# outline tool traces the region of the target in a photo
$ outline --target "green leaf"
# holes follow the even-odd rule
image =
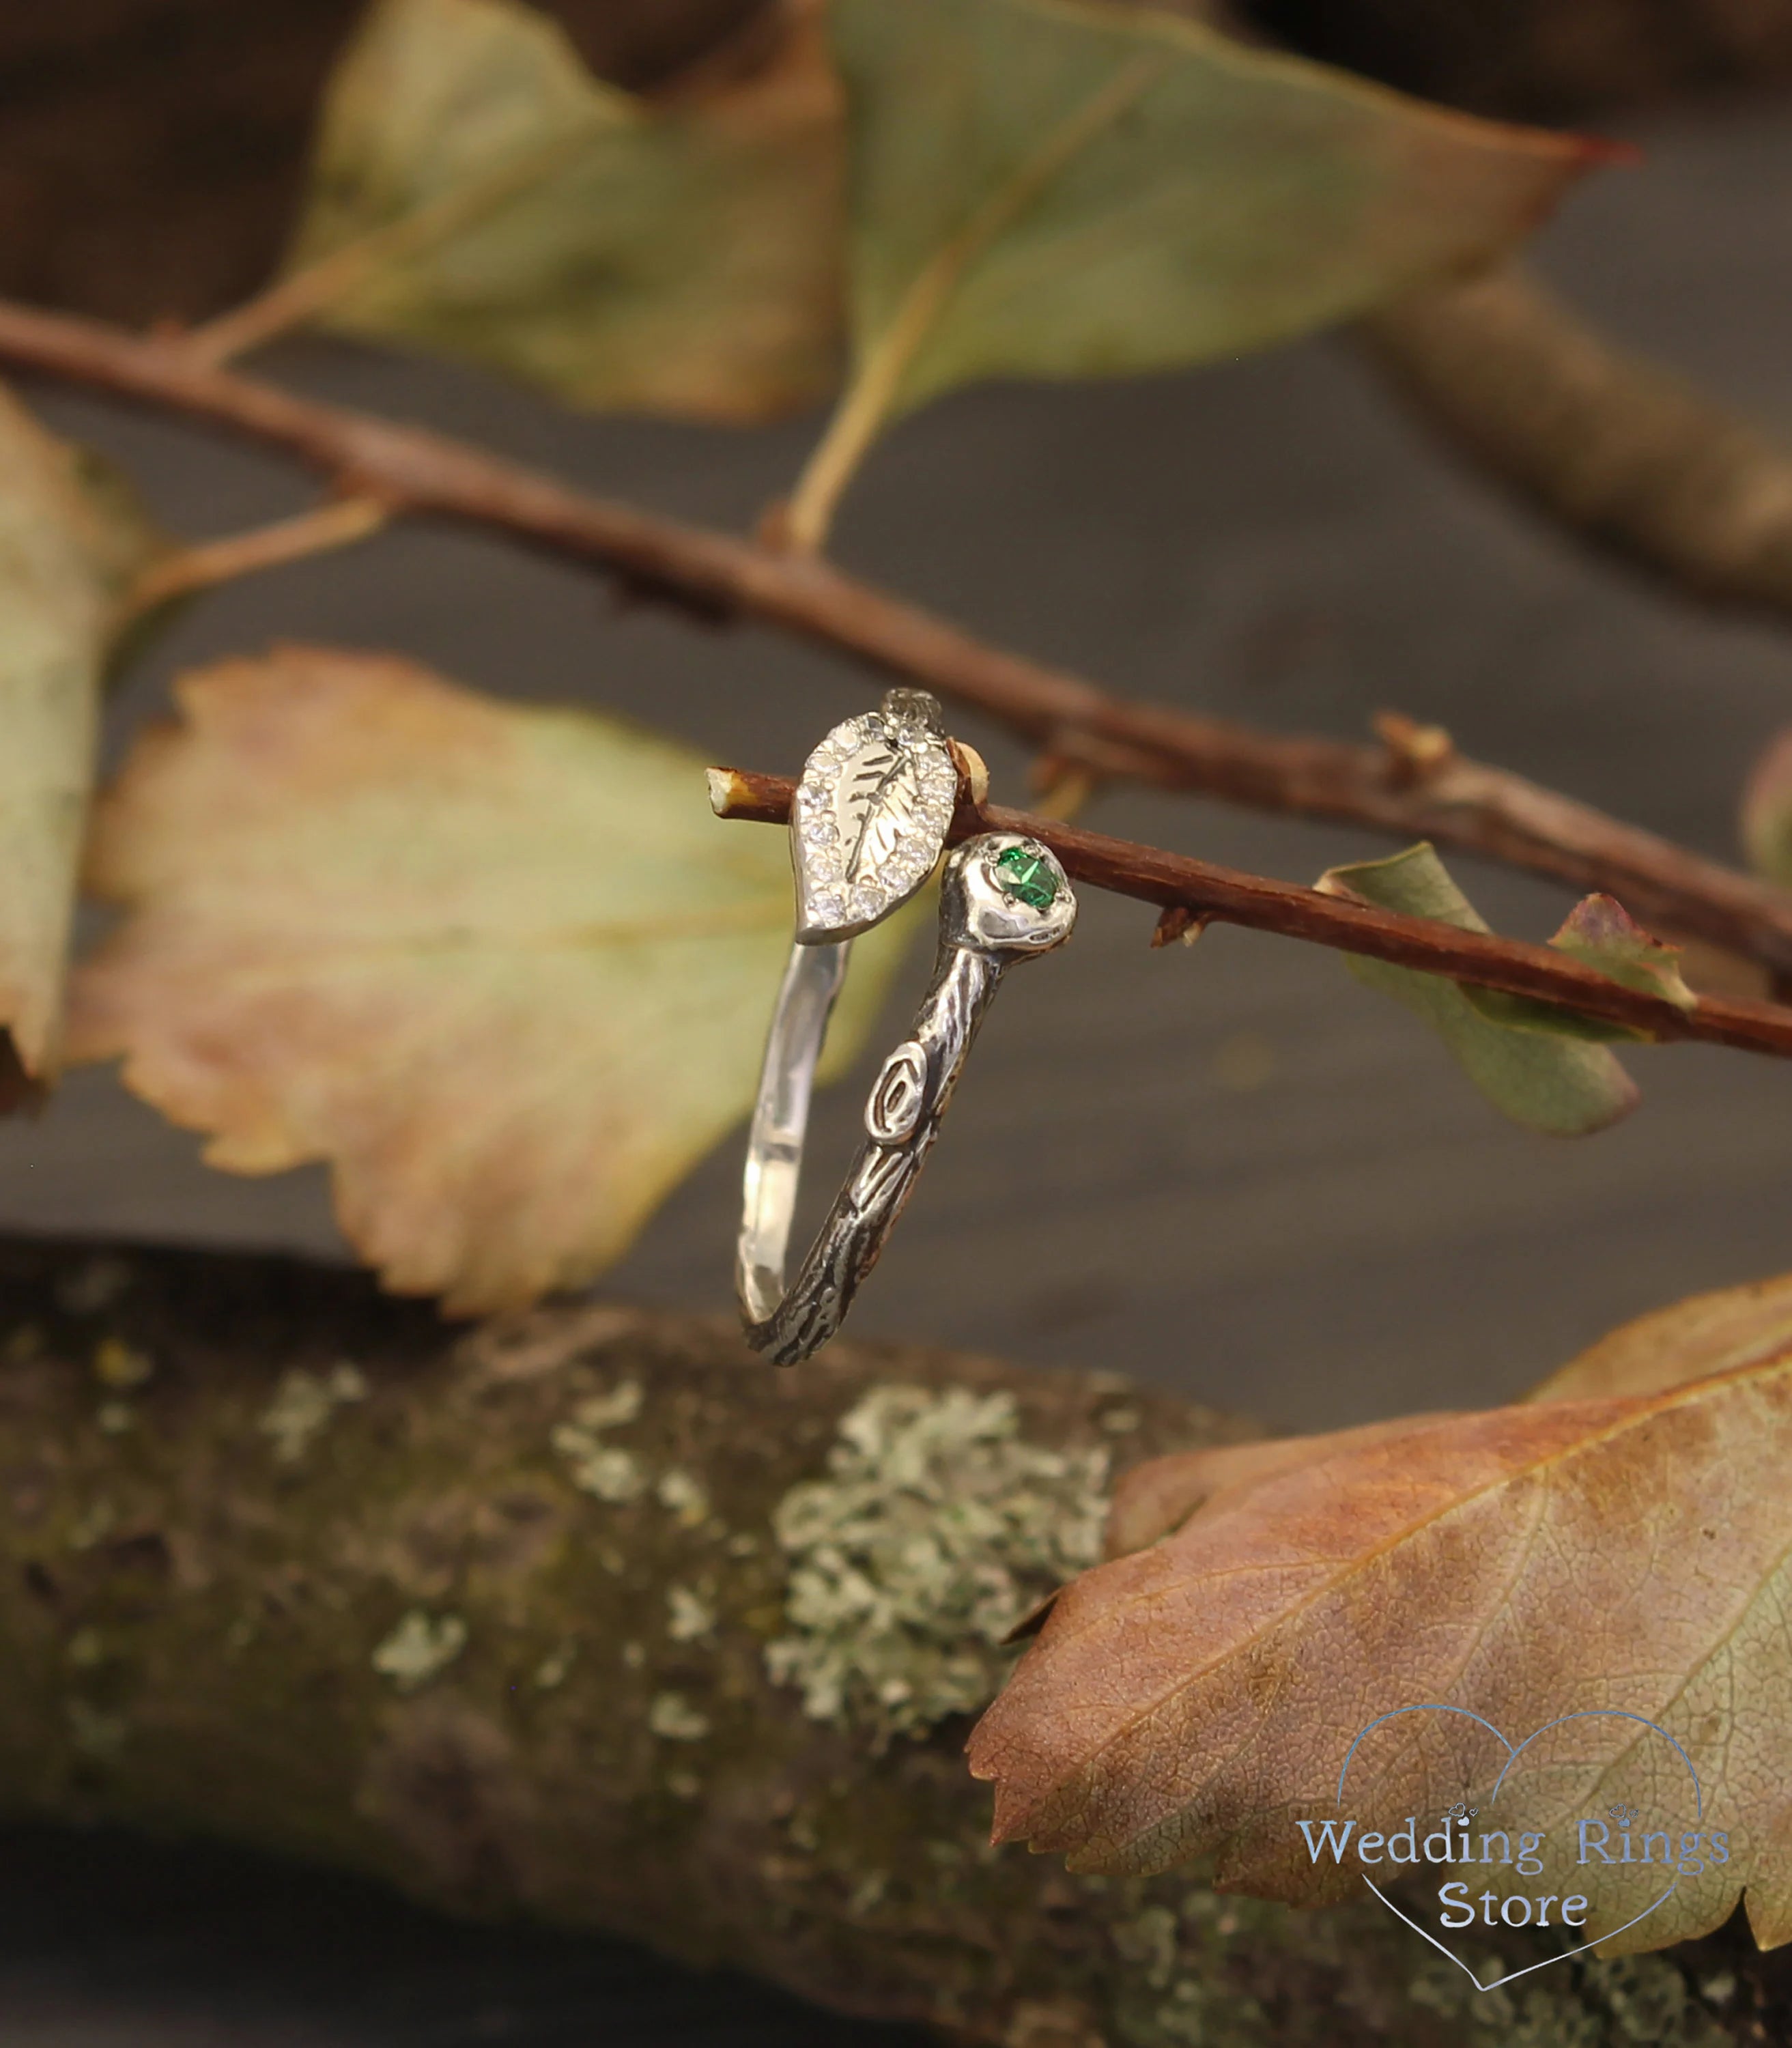
[[[1576,1042],[1575,1020],[1565,1011],[1546,1030],[1527,1017],[1516,1025],[1492,1020],[1458,984],[1439,976],[1347,954],[1345,964],[1360,980],[1402,1003],[1433,1028],[1474,1084],[1501,1112],[1526,1127],[1553,1135],[1580,1135],[1604,1129],[1635,1107],[1635,1087],[1610,1051],[1600,1045]],[[1317,886],[1329,894],[1355,896],[1390,911],[1434,919],[1464,930],[1486,933],[1489,929],[1463,896],[1429,844],[1422,843],[1395,856],[1328,870]]]
[[[1616,898],[1598,893],[1578,902],[1548,944],[1616,983],[1690,1012],[1698,999],[1680,972],[1681,949],[1658,941],[1634,921]],[[1643,1030],[1581,1014],[1561,1005],[1503,992],[1464,985],[1462,994],[1481,1014],[1499,1025],[1599,1042],[1649,1042],[1650,1034]]]
[[[1495,260],[1525,236],[1596,153],[1588,144],[1437,110],[1326,68],[1247,48],[1205,28],[1150,10],[1068,5],[1065,0],[834,0],[832,33],[848,86],[851,142],[851,301],[855,379],[794,503],[795,537],[815,545],[846,478],[884,423],[941,393],[979,378],[1100,377],[1168,369],[1232,356],[1361,312],[1422,284]]]
[[[1654,939],[1610,894],[1593,894],[1577,904],[1549,944],[1624,987],[1667,1002],[1689,1013],[1697,1007],[1697,997],[1684,980],[1680,970],[1681,949]]]
[[[0,389],[0,1109],[27,1102],[54,1080],[60,1062],[63,986],[96,735],[102,672],[120,620],[120,599],[158,547],[145,521],[114,477],[87,454],[51,436]]]
[[[509,0],[379,0],[331,82],[308,200],[282,296],[333,328],[417,345],[522,375],[578,404],[738,421],[762,418],[814,401],[838,382],[841,211],[838,91],[813,24],[797,17],[775,58],[752,77],[658,111],[592,78],[554,21]]]
[[[330,1160],[343,1230],[396,1292],[445,1294],[452,1311],[493,1310],[588,1280],[621,1255],[658,1201],[750,1107],[766,1029],[791,941],[793,897],[787,836],[714,818],[700,756],[628,726],[580,711],[514,708],[455,687],[403,660],[292,646],[186,677],[177,690],[185,724],[146,736],[97,809],[90,882],[135,913],[76,977],[70,1042],[76,1057],[124,1057],[127,1084],[177,1123],[210,1134],[210,1163],[246,1174]],[[862,1039],[907,934],[898,920],[859,940],[828,1051],[836,1073]]]

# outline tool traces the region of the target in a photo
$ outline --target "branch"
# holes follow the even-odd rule
[[[1371,905],[1084,830],[1046,817],[962,799],[948,836],[955,844],[981,832],[1021,832],[1049,847],[1072,879],[1151,904],[1201,924],[1218,921],[1267,931],[1516,995],[1530,997],[1639,1032],[1650,1040],[1695,1040],[1781,1057],[1792,1057],[1792,1007],[1701,997],[1690,1011],[1621,984],[1552,948],[1384,910]],[[726,768],[710,770],[711,805],[720,818],[787,824],[797,785],[787,778]]]
[[[988,1848],[988,1794],[964,1770],[965,1716],[935,1706],[943,1670],[961,1705],[995,1690],[1003,1662],[968,1620],[1004,1584],[1030,1598],[1015,1528],[1092,1515],[1099,1463],[1241,1439],[1249,1426],[1112,1375],[1035,1372],[942,1351],[839,1343],[820,1370],[774,1374],[717,1324],[590,1301],[460,1332],[349,1273],[270,1258],[0,1244],[0,1460],[8,1511],[0,1517],[0,1810],[224,1839],[374,1875],[450,1910],[624,1934],[693,1964],[747,1968],[845,2013],[929,2023],[1002,2047],[1446,2048],[1476,2032],[1476,1989],[1376,1903],[1310,1914],[1216,1895],[1197,1874],[1084,1879],[1047,1859]],[[1696,1985],[1728,1968],[1738,2023],[1785,1987],[1782,1961],[1710,1941],[1671,1959],[1566,1962],[1531,1980],[1526,2039],[1600,2043],[1635,2038],[1619,2014],[1705,2015]],[[868,1429],[850,1484],[829,1472],[847,1413],[892,1391],[929,1422],[926,1471],[949,1484],[992,1465],[1009,1489],[995,1514],[912,1563],[914,1465]],[[810,1530],[848,1513],[851,1586],[827,1616],[801,1616],[778,1509],[801,1484]],[[832,1705],[770,1675],[767,1643],[791,1639],[840,1658],[851,1682]],[[866,1675],[913,1678],[922,1732],[880,1746]],[[609,1457],[601,1477],[580,1469],[598,1429]],[[1495,1930],[1484,1951],[1528,1941]]]
[[[1665,579],[1691,596],[1792,618],[1792,457],[1747,424],[1655,367],[1617,351],[1523,272],[1510,269],[1409,300],[1367,320],[1360,330],[1394,385],[1427,425],[1547,518],[1628,565]]]
[[[434,433],[333,407],[196,361],[175,339],[135,336],[100,324],[0,301],[0,359],[154,409],[181,413],[299,457],[347,493],[373,496],[399,510],[488,526],[558,555],[607,568],[636,588],[711,616],[745,617],[790,631],[976,708],[1065,763],[1285,814],[1358,824],[1408,839],[1424,838],[1617,897],[1645,921],[1753,959],[1776,975],[1792,975],[1792,896],[1518,777],[1454,755],[1417,761],[1407,751],[1270,734],[1177,709],[1112,698],[1079,677],[995,647],[832,566],[582,494],[533,471]]]

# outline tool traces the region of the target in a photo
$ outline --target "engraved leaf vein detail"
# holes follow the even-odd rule
[[[845,867],[849,883],[872,876],[893,855],[904,839],[917,828],[921,787],[919,758],[913,750],[879,739],[870,742],[850,758],[842,778],[839,805],[843,820],[856,828],[845,850]]]

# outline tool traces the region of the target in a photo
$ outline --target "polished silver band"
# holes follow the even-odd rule
[[[1063,944],[1075,924],[1076,901],[1056,858],[1034,840],[999,832],[972,839],[951,854],[942,875],[939,948],[935,971],[909,1038],[886,1059],[865,1106],[866,1142],[789,1290],[784,1272],[796,1201],[812,1086],[831,1010],[844,977],[850,941],[804,935],[801,920],[774,1014],[749,1141],[736,1281],[747,1343],[782,1365],[803,1360],[835,1336],[907,1200],[934,1141],[974,1038],[1003,976],[1012,964]]]

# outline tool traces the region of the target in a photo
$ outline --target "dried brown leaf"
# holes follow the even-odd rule
[[[1533,1401],[1575,1400],[1651,1394],[1705,1377],[1775,1359],[1792,1349],[1792,1274],[1691,1297],[1634,1320],[1608,1334],[1542,1383],[1527,1397]]]
[[[1225,1495],[1151,1548],[1100,1566],[1068,1587],[1015,1676],[972,1736],[972,1770],[996,1783],[996,1837],[1062,1853],[1080,1870],[1157,1871],[1193,1856],[1214,1857],[1220,1887],[1302,1903],[1352,1895],[1362,1878],[1304,1850],[1297,1818],[1338,1812],[1340,1770],[1356,1736],[1379,1714],[1427,1701],[1468,1708],[1517,1741],[1562,1714],[1598,1709],[1525,1790],[1524,1825],[1550,1826],[1617,1790],[1676,1812],[1687,1793],[1683,1766],[1666,1744],[1616,1714],[1644,1716],[1682,1744],[1704,1784],[1705,1824],[1728,1829],[1730,1855],[1622,1938],[1623,1947],[1654,1947],[1720,1925],[1742,1891],[1763,1946],[1792,1937],[1792,1640],[1784,1619],[1792,1595],[1792,1360],[1780,1359],[1643,1398],[1539,1403],[1309,1443],[1305,1463]],[[1371,1827],[1391,1816],[1440,1812],[1504,1760],[1402,1718],[1404,1735],[1360,1753],[1351,1807]],[[1588,1935],[1608,1934],[1628,1916],[1622,1883],[1595,1899]]]
[[[1369,1445],[1438,1418],[1425,1416],[1383,1420],[1328,1435],[1274,1438],[1171,1454],[1134,1467],[1119,1478],[1112,1496],[1105,1535],[1105,1553],[1111,1559],[1142,1550],[1228,1497],[1353,1444]]]

